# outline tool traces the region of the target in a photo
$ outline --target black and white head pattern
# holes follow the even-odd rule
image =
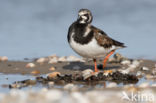
[[[77,21],[81,24],[90,24],[91,23],[93,18],[91,12],[87,9],[80,9],[78,15],[78,20]]]

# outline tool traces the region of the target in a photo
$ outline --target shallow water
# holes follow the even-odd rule
[[[5,87],[2,87],[2,85],[6,84],[6,85],[14,83],[16,81],[20,81],[24,80],[29,79],[35,80],[35,76],[28,75],[12,74],[2,74],[1,72],[0,77],[0,92],[3,93],[7,93],[12,89],[10,89],[7,87],[3,88]],[[101,83],[94,85],[90,85],[79,83],[75,84],[78,88],[82,89],[83,88],[87,88],[87,90],[94,90],[96,87],[96,89],[101,88],[105,88],[105,84],[106,86],[107,88],[107,85],[111,82],[107,81],[104,83],[106,84]],[[40,84],[38,83],[35,85],[21,88],[21,90],[28,90],[33,89],[31,90],[35,91],[42,90],[40,89],[44,87],[47,88],[49,87],[46,85]],[[149,80],[144,79],[146,78],[143,78],[139,79],[138,83],[135,84],[135,86],[139,86],[141,84],[145,82],[149,83],[149,85],[151,85],[155,83],[155,81]],[[56,83],[53,87],[53,88],[62,89],[63,89],[64,85],[56,85]],[[122,83],[120,83],[116,86],[119,87],[123,87],[126,85]],[[46,75],[41,75],[44,76]],[[127,85],[129,85],[128,83]]]
[[[76,55],[69,46],[66,39],[68,28],[71,23],[77,18],[77,13],[80,8],[87,8],[91,10],[94,16],[93,25],[94,25],[102,29],[112,37],[125,43],[128,48],[119,51],[124,55],[132,58],[136,58],[140,57],[145,58],[156,59],[155,53],[156,49],[153,44],[156,44],[156,34],[155,36],[156,31],[155,26],[156,28],[156,1],[154,0],[93,0],[95,1],[87,0],[83,1],[83,0],[48,0],[13,0],[15,1],[9,0],[0,0],[0,45],[1,49],[0,56],[6,55],[10,59],[17,60],[22,59],[26,57],[29,58],[40,57],[49,55],[57,53],[59,55],[69,55],[73,54]]]

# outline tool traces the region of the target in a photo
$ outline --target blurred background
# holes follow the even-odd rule
[[[46,56],[53,54],[56,54],[60,56],[77,55],[69,46],[67,40],[67,36],[68,28],[77,18],[77,12],[82,8],[87,8],[91,10],[94,17],[92,24],[103,30],[111,37],[122,42],[124,42],[127,48],[117,51],[121,53],[125,56],[132,58],[141,58],[152,59],[156,60],[156,47],[154,46],[156,43],[156,0],[0,0],[0,56],[8,56],[12,60],[21,60],[26,57],[27,58],[32,58]]]

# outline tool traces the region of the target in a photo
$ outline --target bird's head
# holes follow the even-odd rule
[[[78,18],[77,21],[81,24],[90,24],[91,23],[93,18],[91,12],[87,9],[80,9],[78,14]]]

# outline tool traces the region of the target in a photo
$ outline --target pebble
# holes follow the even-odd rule
[[[58,75],[62,75],[61,74],[60,72],[51,72],[53,73],[49,73],[47,77],[47,78],[52,79],[56,79]]]
[[[63,57],[58,58],[58,61],[61,62],[66,62],[67,60],[65,59],[67,58],[63,56]]]
[[[31,74],[36,75],[40,74],[40,71],[38,70],[33,70],[31,73]]]
[[[142,77],[143,75],[144,74],[140,71],[137,71],[136,76],[138,77]]]
[[[42,64],[45,62],[46,62],[46,58],[39,58],[39,60],[38,58],[36,62]]]
[[[49,68],[50,71],[54,71],[55,69],[55,67],[53,67]]]
[[[112,88],[117,87],[117,83],[113,82],[109,83],[106,87],[108,88]]]
[[[132,63],[133,66],[134,64],[137,68],[140,64],[141,63],[137,60],[133,60]]]
[[[120,73],[124,74],[128,74],[130,71],[130,69],[126,69],[124,70],[119,70]]]
[[[147,67],[142,67],[141,70],[144,71],[149,71],[149,68]]]
[[[0,56],[0,61],[4,62],[7,61],[8,61],[8,57],[6,56],[2,56],[1,58]]]
[[[142,83],[138,86],[141,88],[146,88],[150,86],[148,82],[143,82],[145,83]]]
[[[78,90],[78,87],[71,83],[68,83],[70,84],[66,84],[64,87],[64,91],[65,90],[75,91]]]
[[[82,75],[84,79],[85,80],[92,76],[93,70],[89,69],[85,69],[87,70],[82,71]]]
[[[125,60],[121,61],[121,64],[124,65],[130,65],[131,63],[131,61],[129,60]]]
[[[25,67],[28,68],[34,68],[35,66],[35,64],[33,63],[28,63],[28,65],[27,63]]]
[[[80,62],[86,62],[81,58],[80,58],[73,56],[69,56],[66,58],[68,62],[77,62],[75,61]]]
[[[58,58],[54,57],[55,58],[50,59],[48,63],[50,64],[54,64],[58,63]]]

